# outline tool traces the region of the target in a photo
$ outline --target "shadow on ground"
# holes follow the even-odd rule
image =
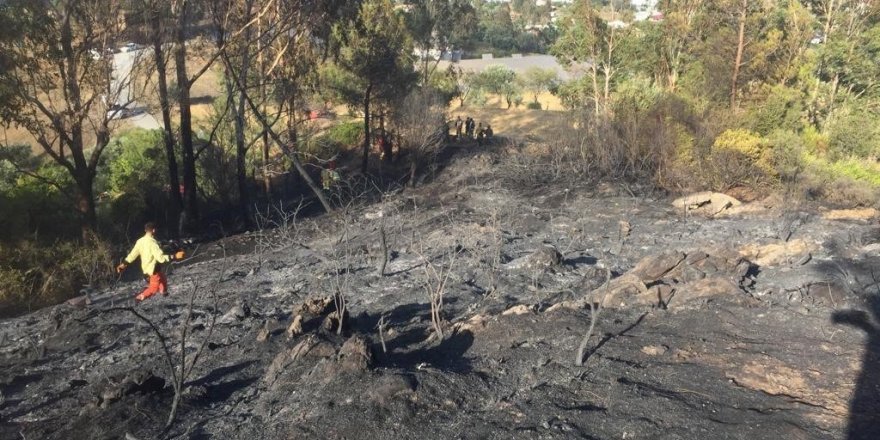
[[[441,342],[432,342],[431,328],[423,324],[430,321],[430,303],[412,303],[399,306],[384,315],[386,320],[395,329],[395,333],[386,338],[386,352],[382,353],[381,348],[377,347],[377,362],[379,366],[394,368],[410,369],[428,366],[445,371],[466,372],[471,371],[471,362],[464,356],[473,344],[474,340],[473,334],[468,331],[453,332],[450,328]],[[381,315],[364,315],[358,317],[355,324],[356,332],[364,334],[375,333]],[[456,302],[458,298],[449,298],[445,301],[447,306]]]
[[[832,315],[832,320],[836,323],[854,327],[865,332],[867,339],[861,369],[850,405],[850,411],[847,432],[847,440],[867,440],[880,438],[880,327],[877,323],[880,318],[880,297],[873,296],[868,299],[869,311],[853,309],[839,310]]]

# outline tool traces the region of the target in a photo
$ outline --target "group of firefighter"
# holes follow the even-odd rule
[[[478,123],[468,115],[464,121],[459,114],[454,122],[455,134],[455,139],[459,141],[466,139],[476,140],[480,146],[492,139],[494,133],[492,127],[488,124],[484,127],[482,122]]]

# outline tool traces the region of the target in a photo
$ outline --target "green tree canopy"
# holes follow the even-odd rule
[[[551,68],[541,68],[536,66],[532,66],[523,73],[522,77],[524,88],[534,95],[534,101],[537,105],[539,94],[553,89],[557,84],[559,80],[556,70]]]
[[[495,94],[505,99],[508,109],[512,106],[514,99],[520,92],[520,86],[517,81],[516,73],[512,70],[502,65],[491,65],[481,72],[476,77],[476,83],[478,87],[487,92]]]
[[[395,10],[394,5],[390,0],[369,0],[362,3],[356,20],[342,31],[341,39],[345,44],[341,51],[337,61],[340,68],[348,74],[345,83],[338,83],[338,93],[351,104],[358,103],[362,106],[364,114],[364,138],[362,168],[366,172],[370,142],[371,106],[375,104],[389,104],[398,99],[402,99],[415,83],[417,76],[413,66],[413,44],[403,16]]]

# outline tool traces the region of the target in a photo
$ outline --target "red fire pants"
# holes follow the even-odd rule
[[[136,298],[137,301],[142,301],[158,293],[165,295],[167,290],[167,280],[164,273],[158,271],[150,276],[148,281],[148,285]]]

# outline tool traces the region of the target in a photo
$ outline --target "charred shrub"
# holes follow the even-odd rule
[[[680,144],[687,149],[693,148],[694,129],[687,105],[674,98],[651,96],[620,100],[612,113],[604,114],[583,110],[577,113],[574,126],[563,130],[550,142],[540,149],[533,149],[523,152],[535,158],[528,160],[510,158],[510,165],[519,169],[517,174],[507,173],[519,180],[540,182],[564,180],[591,181],[603,179],[652,182],[659,182],[663,185],[674,185],[672,169],[676,164],[677,149]],[[537,173],[532,177],[526,177],[523,172]]]

